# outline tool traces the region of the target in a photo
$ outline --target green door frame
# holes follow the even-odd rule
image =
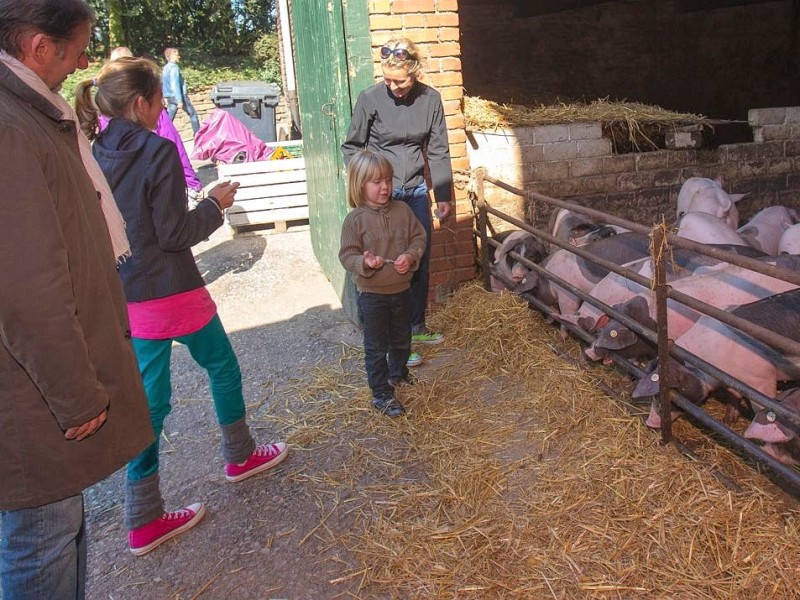
[[[340,147],[350,123],[353,106],[358,93],[374,82],[369,32],[368,0],[294,0],[292,4],[298,88],[306,164],[312,246],[317,260],[336,290],[349,317],[357,323],[356,293],[352,283],[338,262],[338,253],[341,223],[348,211],[346,199],[344,169]]]

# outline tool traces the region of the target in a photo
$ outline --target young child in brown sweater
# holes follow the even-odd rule
[[[365,360],[368,383],[372,393],[372,405],[387,416],[394,417],[404,414],[404,408],[394,395],[394,387],[410,382],[406,364],[411,350],[411,305],[410,284],[413,273],[425,251],[427,239],[425,231],[406,203],[391,200],[393,168],[385,157],[364,149],[349,160],[347,175],[349,205],[354,208],[343,221],[339,261],[350,274],[358,290],[358,305],[363,327]]]

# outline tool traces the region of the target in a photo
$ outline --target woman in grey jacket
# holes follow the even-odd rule
[[[422,69],[418,48],[407,38],[388,41],[381,49],[381,63],[384,81],[361,92],[354,108],[351,124],[341,148],[346,165],[359,149],[370,149],[386,157],[393,168],[392,199],[406,202],[423,226],[428,238],[427,249],[411,282],[412,308],[412,341],[437,345],[444,340],[442,334],[428,331],[425,319],[429,286],[429,261],[432,229],[431,208],[424,174],[426,159],[429,167],[437,209],[436,214],[441,221],[452,213],[452,172],[444,109],[439,92],[419,81]],[[413,366],[421,362],[419,355],[413,352],[408,365]]]
[[[97,79],[94,101],[91,92],[96,82],[90,80],[78,85],[76,107],[85,131],[96,131],[97,109],[112,120],[95,139],[93,152],[107,178],[126,223],[132,255],[119,269],[128,303],[133,343],[148,399],[156,441],[128,465],[125,514],[130,550],[136,555],[143,555],[168,539],[194,526],[204,515],[204,506],[198,502],[175,512],[165,512],[158,479],[158,442],[165,418],[171,410],[170,356],[173,340],[186,345],[194,359],[208,371],[216,414],[221,427],[226,479],[236,482],[266,470],[284,460],[288,448],[282,443],[256,445],[246,423],[239,364],[191,252],[191,247],[207,237],[223,223],[223,210],[232,204],[237,185],[219,183],[194,210],[188,210],[185,183],[176,146],[152,132],[162,109],[161,81],[155,63],[140,58],[121,58],[106,64]]]

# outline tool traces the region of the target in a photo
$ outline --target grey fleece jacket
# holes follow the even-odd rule
[[[365,206],[355,208],[345,218],[342,229],[339,257],[342,266],[351,274],[358,291],[382,294],[399,293],[409,288],[411,279],[426,248],[427,237],[424,229],[407,204],[391,200],[387,205],[377,208]],[[402,275],[395,270],[391,264],[385,264],[379,269],[373,269],[366,266],[363,254],[367,250],[386,259],[395,259],[402,254],[408,254],[414,257],[415,261],[410,271]]]
[[[425,157],[427,156],[436,202],[452,202],[452,170],[444,111],[440,94],[432,88],[417,81],[407,96],[401,99],[395,98],[383,82],[360,92],[353,111],[352,120],[345,140],[341,147],[345,165],[358,150],[370,149],[386,157],[394,169],[393,188],[413,188],[424,182]]]

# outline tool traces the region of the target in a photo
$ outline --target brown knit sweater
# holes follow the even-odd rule
[[[425,250],[427,241],[425,231],[409,207],[403,202],[391,201],[386,205],[377,209],[367,206],[357,207],[346,216],[342,226],[341,243],[339,254],[339,259],[344,268],[350,273],[359,291],[383,294],[399,293],[409,288],[411,279]],[[386,259],[395,259],[402,254],[408,254],[414,257],[414,264],[407,274],[400,275],[391,264],[386,264],[379,269],[372,269],[365,265],[363,254],[367,250]]]

